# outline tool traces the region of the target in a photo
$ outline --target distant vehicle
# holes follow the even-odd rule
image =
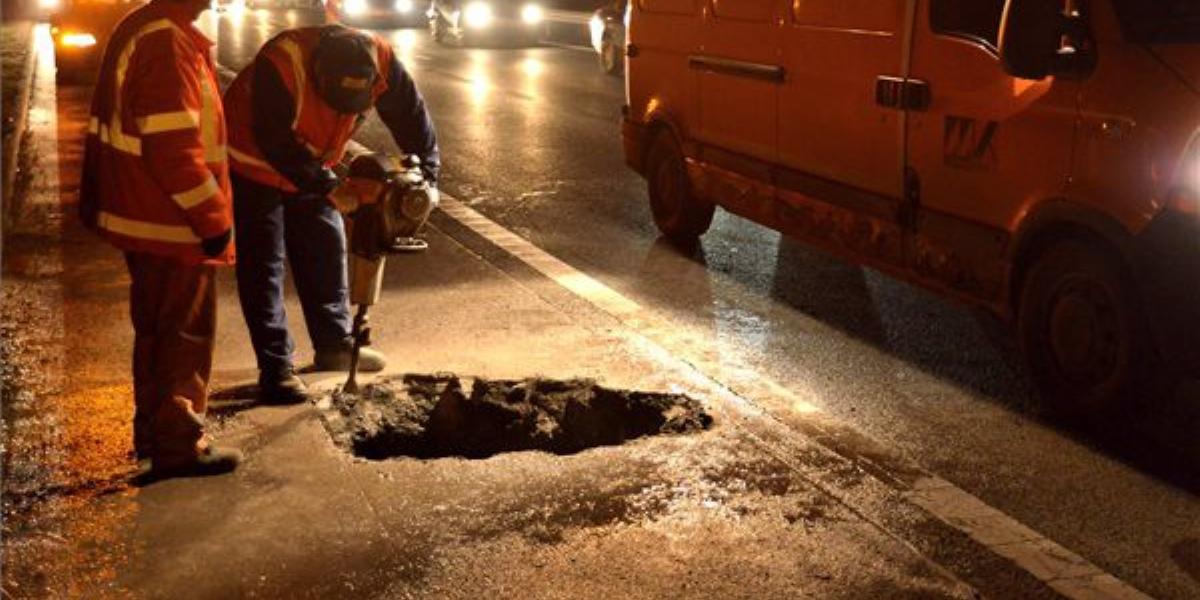
[[[1011,324],[1033,380],[1047,406],[1065,415],[1093,417],[1154,392],[1159,383],[1200,375],[1200,3],[1193,0],[920,0],[823,1],[761,0],[641,0],[632,4],[623,135],[626,161],[647,179],[653,219],[666,237],[692,243],[710,227],[716,205],[851,260],[991,311]]]
[[[429,0],[327,0],[330,6],[341,21],[349,25],[368,27],[417,27],[424,26],[430,6]]]
[[[62,5],[50,16],[51,34],[55,50],[56,80],[63,83],[86,82],[93,80],[98,73],[103,51],[114,28],[123,17],[143,4],[141,0],[63,0]]]
[[[289,8],[296,9],[320,9],[324,7],[322,0],[244,0],[246,8],[253,9]]]
[[[589,22],[590,39],[593,47],[598,53],[600,65],[604,72],[613,75],[620,75],[624,65],[625,43],[625,16],[627,4],[627,0],[616,0],[596,10]]]
[[[543,35],[545,15],[543,7],[535,2],[516,0],[433,0],[428,14],[431,34],[438,42],[446,44],[453,43],[467,45],[507,44],[530,45],[538,43]]]

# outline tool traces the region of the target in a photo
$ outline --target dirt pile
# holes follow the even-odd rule
[[[454,374],[408,375],[384,379],[367,386],[358,395],[334,393],[325,420],[335,440],[358,456],[376,460],[401,456],[428,458],[452,456],[483,458],[504,452],[536,450],[568,455],[596,446],[619,445],[625,441],[649,435],[691,433],[711,428],[712,419],[697,401],[686,396],[608,389],[591,380],[493,380],[460,378]]]

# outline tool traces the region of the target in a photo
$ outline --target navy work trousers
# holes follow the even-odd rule
[[[240,302],[251,337],[261,376],[274,377],[291,370],[294,344],[288,329],[284,298],[285,258],[291,266],[293,278],[313,347],[318,351],[338,350],[349,344],[351,327],[348,299],[345,235],[341,216],[325,198],[293,194],[232,174],[237,251],[236,269]]]

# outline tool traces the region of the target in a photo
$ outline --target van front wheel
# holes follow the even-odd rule
[[[1148,343],[1139,306],[1130,279],[1113,252],[1104,252],[1082,241],[1072,240],[1058,243],[1041,253],[1027,272],[1021,292],[1018,320],[1018,337],[1032,378],[1048,408],[1058,416],[1085,420],[1110,416],[1116,410],[1127,406],[1143,385]]]
[[[714,216],[715,206],[696,198],[691,191],[683,156],[678,144],[669,132],[661,131],[654,139],[647,156],[646,171],[651,209],[657,227],[665,237],[677,244],[692,244],[710,228]]]

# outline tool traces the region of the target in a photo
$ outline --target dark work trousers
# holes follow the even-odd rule
[[[276,377],[291,370],[294,344],[289,332],[284,303],[285,258],[289,261],[313,347],[317,351],[341,349],[349,343],[351,328],[348,300],[345,233],[341,216],[325,198],[290,194],[234,174],[232,178],[238,259],[236,269],[240,302],[255,351],[260,374],[264,378]]]
[[[131,278],[130,309],[135,332],[133,362],[135,403],[134,442],[138,458],[151,458],[157,467],[195,460],[203,437],[208,388],[213,359],[216,318],[215,267],[205,265],[188,265],[167,257],[128,251],[125,256]]]

